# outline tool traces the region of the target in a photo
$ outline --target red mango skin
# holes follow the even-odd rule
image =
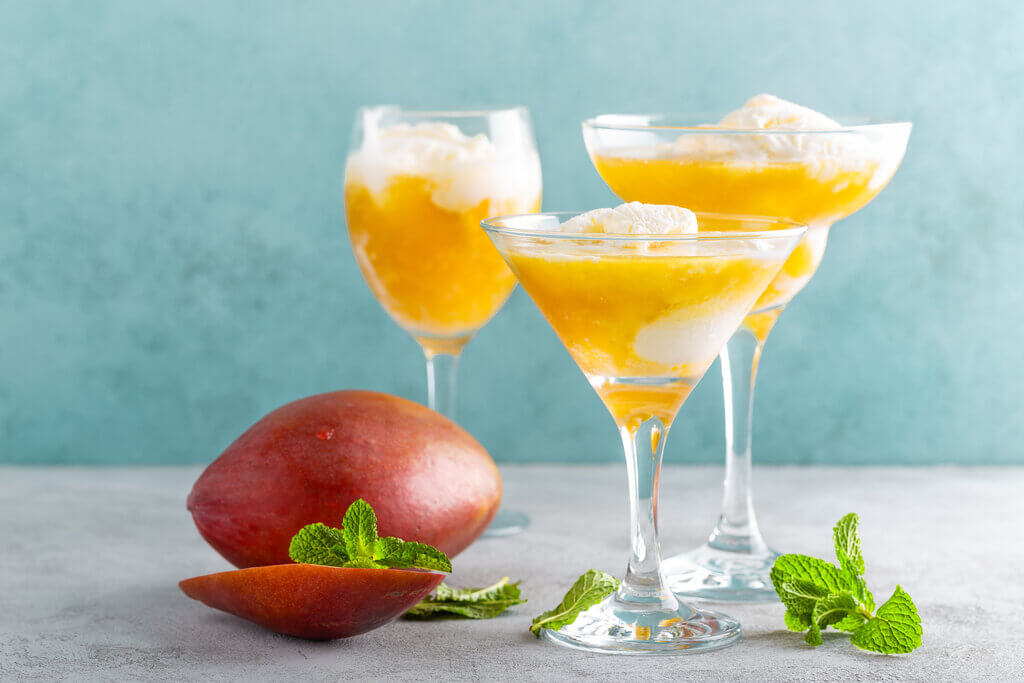
[[[376,511],[379,535],[432,544],[452,558],[467,547],[485,530],[499,507],[502,490],[500,475],[488,453],[469,433],[443,416],[419,404],[387,394],[363,391],[338,391],[305,398],[280,407],[259,420],[224,451],[199,477],[188,498],[188,508],[202,537],[232,564],[240,568],[289,563],[288,549],[292,536],[305,525],[319,521],[339,528],[348,505],[362,497]]]
[[[229,571],[182,580],[178,585],[186,595],[210,607],[227,612],[279,633],[314,640],[328,640],[359,635],[393,621],[431,593],[444,578],[444,574],[417,570],[340,568],[305,564],[285,564]]]

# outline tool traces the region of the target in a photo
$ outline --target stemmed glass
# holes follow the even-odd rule
[[[411,111],[389,106],[359,109],[356,118],[351,150],[346,165],[344,191],[348,232],[359,268],[384,310],[421,345],[426,359],[429,406],[454,420],[457,363],[464,346],[501,308],[515,286],[515,279],[478,224],[490,215],[540,210],[541,170],[528,111],[523,107],[469,111]],[[493,536],[517,533],[530,523],[525,513],[500,510],[485,534]]]
[[[620,433],[625,454],[630,504],[630,556],[626,573],[617,592],[583,613],[570,626],[543,632],[546,638],[567,646],[594,651],[639,654],[674,654],[728,646],[740,636],[739,622],[721,614],[696,609],[680,602],[667,586],[661,571],[657,530],[658,477],[668,431],[681,405],[805,232],[804,226],[778,219],[698,214],[698,233],[642,236],[560,232],[559,225],[577,213],[549,213],[487,219],[482,225],[527,292],[544,315],[611,414]]]
[[[712,211],[784,217],[810,225],[810,229],[721,353],[726,435],[726,463],[722,512],[707,542],[694,551],[667,559],[664,566],[673,590],[686,595],[724,601],[759,601],[776,599],[768,575],[777,553],[764,542],[754,515],[751,491],[751,424],[755,378],[765,341],[782,310],[811,279],[822,259],[831,225],[868,204],[890,180],[903,158],[911,128],[911,123],[869,123],[817,130],[753,129],[726,129],[705,125],[715,116],[659,115],[604,115],[582,122],[587,151],[604,182],[623,200],[680,205],[695,211]]]

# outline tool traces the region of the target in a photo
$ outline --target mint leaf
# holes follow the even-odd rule
[[[850,581],[851,589],[861,603],[862,603],[870,610],[874,610],[875,603],[871,592],[867,588],[865,580],[861,577],[856,577]]]
[[[777,558],[770,573],[770,577],[777,594],[786,608],[786,624],[792,630],[802,631],[812,625],[812,614],[818,600],[832,593],[838,593],[847,588],[847,581],[836,567],[822,560],[804,555],[787,554]]]
[[[812,626],[812,614],[818,600],[828,595],[839,595],[845,591],[851,592],[866,610],[874,609],[874,601],[862,578],[854,576],[823,560],[805,555],[788,554],[778,557],[769,575],[777,592],[786,609],[785,623],[790,630],[801,631]],[[834,625],[841,630],[852,630],[861,624],[865,618],[852,614]],[[803,590],[787,590],[787,583],[790,589],[803,585]]]
[[[831,626],[839,630],[852,632],[851,642],[859,648],[882,653],[908,653],[921,644],[921,624],[915,607],[909,596],[898,586],[892,597],[874,615],[875,601],[862,575],[866,567],[857,530],[859,519],[855,513],[842,517],[833,529],[833,539],[839,567],[820,559],[803,555],[789,554],[778,557],[769,575],[775,589],[786,608],[784,622],[789,631],[806,631],[805,640],[811,647],[822,644],[821,631]]]
[[[411,618],[424,619],[446,617],[461,617],[473,619],[486,619],[496,617],[512,606],[526,602],[520,595],[519,582],[510,583],[508,576],[489,587],[455,590],[442,583],[438,587],[433,594],[412,608],[405,616]]]
[[[818,628],[822,629],[846,619],[851,613],[856,613],[860,606],[856,596],[851,592],[845,591],[839,594],[830,595],[818,601],[812,615],[812,621]]]
[[[417,568],[447,572],[451,572],[452,568],[450,560],[443,552],[427,544],[415,542],[405,542],[395,547],[386,555],[380,561],[390,568]]]
[[[839,520],[832,531],[836,556],[842,573],[846,576],[851,590],[867,612],[873,611],[875,605],[874,600],[862,576],[865,570],[865,566],[860,539],[857,532],[860,517],[855,513],[849,513]],[[835,628],[847,631],[853,631],[865,621],[863,614],[855,612],[835,624]]]
[[[850,588],[850,582],[835,565],[820,559],[804,555],[794,554],[786,554],[777,558],[772,569],[772,573],[782,576],[787,580],[801,580],[818,586],[826,590],[826,594],[832,592],[837,592]]]
[[[518,587],[520,582],[511,583],[507,576],[490,586],[479,588],[453,589],[443,583],[436,589],[433,597],[438,600],[445,600],[469,602],[475,602],[505,597],[518,597],[520,592]]]
[[[909,595],[905,593],[901,587],[897,586],[893,594],[878,610],[875,616],[852,633],[851,642],[860,649],[887,654],[898,654],[909,653],[922,644],[922,629],[920,619],[915,606]]]
[[[852,588],[852,592],[859,602],[861,609],[855,612],[851,612],[848,616],[833,625],[835,629],[851,632],[860,626],[866,620],[865,613],[870,614],[875,608],[875,604],[872,593],[867,589],[866,583],[863,578],[857,577],[851,581]]]
[[[851,612],[850,614],[838,622],[832,625],[835,629],[851,633],[858,629],[867,619],[861,612]],[[869,615],[871,613],[870,609],[866,608],[865,609]]]
[[[397,551],[405,542],[400,538],[388,536],[378,539],[375,545],[373,559],[380,560]]]
[[[344,548],[342,533],[340,530],[331,528],[321,523],[314,523],[306,526],[299,530],[292,539],[289,546],[289,556],[295,563],[317,564],[331,566],[341,566],[349,559]]]
[[[786,608],[787,625],[791,622],[800,626],[794,630],[802,630],[814,625],[813,612],[819,600],[827,596],[828,591],[810,582],[797,579],[781,580],[776,584],[776,591]]]
[[[292,538],[289,548],[289,555],[294,562],[351,568],[416,568],[448,572],[452,570],[450,559],[440,550],[427,544],[416,542],[407,542],[395,537],[378,538],[376,516],[371,506],[360,498],[354,502],[345,513],[342,529],[331,528],[321,523],[307,525]]]
[[[805,618],[787,609],[784,615],[784,622],[787,628],[791,631],[798,632],[802,632],[811,626],[811,620],[809,616]]]
[[[866,569],[862,553],[861,542],[857,533],[859,518],[855,513],[849,513],[839,520],[833,529],[833,537],[836,555],[840,568],[849,574],[851,578],[862,575]]]
[[[375,546],[377,541],[377,525],[375,513],[370,505],[362,499],[358,499],[350,505],[343,518],[343,535],[345,547],[348,555],[351,559],[362,558],[373,558]]]
[[[539,638],[541,628],[556,630],[574,622],[581,613],[618,589],[620,582],[609,574],[598,570],[591,569],[578,578],[558,606],[534,618],[529,630]]]

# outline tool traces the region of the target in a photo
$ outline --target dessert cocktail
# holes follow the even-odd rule
[[[582,128],[589,155],[602,178],[622,200],[672,204],[700,211],[736,213],[783,217],[810,225],[809,230],[721,353],[726,419],[726,471],[722,514],[707,543],[693,552],[667,559],[664,566],[674,591],[715,600],[771,600],[776,598],[767,574],[777,555],[763,540],[754,517],[751,494],[751,413],[756,371],[765,340],[784,307],[808,283],[822,260],[831,224],[868,204],[890,180],[903,158],[911,126],[908,122],[845,126],[813,110],[767,95],[758,95],[714,125],[699,117],[607,115],[585,121]]]
[[[568,646],[594,651],[646,654],[673,654],[727,646],[739,637],[739,624],[727,616],[695,609],[680,602],[667,587],[661,572],[657,530],[658,474],[669,428],[684,400],[781,267],[805,230],[801,225],[783,220],[693,213],[680,207],[633,204],[581,214],[538,214],[487,219],[484,228],[606,406],[619,429],[626,455],[631,517],[631,556],[620,590],[557,631],[543,630],[545,637]]]
[[[352,150],[346,163],[344,193],[349,236],[360,270],[384,310],[422,346],[427,362],[429,407],[454,418],[456,370],[461,349],[500,309],[515,286],[516,280],[479,225],[486,216],[540,210],[541,172],[528,113],[524,108],[485,111],[417,112],[390,107],[363,108],[358,112]],[[525,515],[501,510],[488,530],[489,535],[513,534],[529,524]]]

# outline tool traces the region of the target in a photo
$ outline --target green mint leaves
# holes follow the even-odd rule
[[[910,597],[898,585],[892,596],[878,610],[875,617],[853,632],[851,642],[859,648],[876,652],[897,653],[904,653],[912,651],[921,644],[922,629],[916,609]]]
[[[351,558],[373,558],[378,538],[376,516],[371,506],[362,499],[358,499],[351,504],[344,516],[342,534],[347,555]]]
[[[378,538],[376,515],[371,506],[360,498],[349,507],[344,516],[341,529],[332,528],[320,523],[311,524],[304,527],[291,539],[288,556],[295,562],[349,568],[415,568],[446,572],[452,571],[450,559],[440,550],[424,543],[407,542],[395,537]]]
[[[316,523],[305,526],[292,538],[289,548],[289,555],[293,561],[299,563],[335,566],[343,566],[349,557],[345,548],[343,536],[340,530],[331,528],[321,523]]]
[[[374,560],[391,568],[420,568],[448,572],[452,571],[450,560],[443,552],[434,547],[427,544],[416,542],[405,542],[393,537],[385,538],[394,546],[387,551],[376,555]]]
[[[450,572],[452,568],[449,558],[437,548],[420,542],[407,542],[395,537],[378,537],[376,514],[366,501],[358,499],[349,507],[344,516],[341,529],[332,528],[320,523],[308,524],[293,536],[289,548],[289,556],[294,562],[349,568],[413,568]],[[526,602],[520,595],[518,584],[505,577],[492,586],[459,590],[440,584],[433,595],[422,601],[406,614],[411,617],[427,619],[437,616],[459,616],[474,619],[493,618],[514,605]]]
[[[851,632],[851,642],[861,649],[887,654],[908,653],[920,646],[922,631],[919,617],[911,598],[898,585],[892,596],[872,615],[876,603],[863,578],[865,565],[857,529],[859,520],[856,514],[850,512],[835,525],[833,536],[838,566],[810,556],[791,554],[779,556],[771,571],[771,580],[780,599],[786,607],[785,624],[792,631],[806,631],[805,641],[814,647],[822,643],[821,632],[830,626],[839,630]]]
[[[442,583],[438,586],[433,595],[425,599],[411,609],[405,616],[409,618],[423,619],[459,617],[473,619],[488,619],[496,617],[504,612],[510,607],[527,602],[520,595],[519,582],[511,583],[507,576],[493,585],[481,588],[453,589]]]
[[[833,537],[836,556],[842,571],[850,575],[859,576],[865,572],[865,565],[862,553],[861,544],[857,531],[859,520],[857,514],[851,513],[839,520],[833,530]]]
[[[578,578],[557,607],[540,615],[533,620],[529,630],[539,638],[541,629],[557,630],[574,622],[581,613],[618,589],[620,581],[603,571],[591,569]]]

